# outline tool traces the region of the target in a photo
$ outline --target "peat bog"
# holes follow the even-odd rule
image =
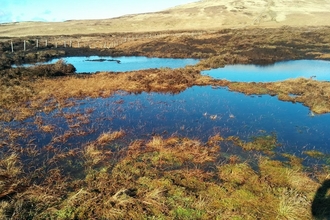
[[[193,35],[175,33],[155,38],[140,38],[123,43],[114,48],[58,48],[50,41],[47,48],[32,49],[10,53],[10,41],[1,41],[1,51],[0,138],[0,215],[2,219],[178,219],[299,219],[326,218],[329,213],[327,190],[329,175],[328,125],[330,106],[330,82],[306,78],[291,79],[278,82],[232,82],[203,75],[200,71],[232,64],[271,64],[278,61],[306,59],[330,59],[330,27],[317,27],[296,28],[285,27],[277,29],[230,29]],[[159,68],[122,72],[102,72],[91,74],[76,74],[74,66],[61,60],[51,65],[11,68],[11,65],[44,61],[56,57],[93,55],[111,56],[114,60],[121,56],[136,56],[202,59],[199,63],[180,68]],[[106,35],[73,37],[85,41],[86,45],[94,39],[105,39],[111,37]]]

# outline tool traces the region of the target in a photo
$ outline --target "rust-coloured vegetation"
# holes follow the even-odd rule
[[[272,219],[308,219],[312,217],[310,206],[315,192],[320,185],[319,181],[325,180],[326,170],[320,170],[311,177],[311,173],[307,172],[299,162],[291,163],[277,161],[266,156],[259,156],[257,163],[258,169],[252,168],[248,161],[241,161],[233,155],[227,158],[222,155],[220,148],[226,140],[218,135],[210,138],[207,144],[194,140],[174,136],[167,139],[157,136],[148,141],[134,141],[120,151],[114,151],[105,145],[123,136],[123,131],[117,131],[110,133],[104,133],[93,142],[86,143],[81,149],[74,149],[49,155],[41,165],[37,160],[29,162],[33,165],[28,170],[21,165],[25,163],[16,152],[1,156],[0,165],[1,198],[0,214],[3,219],[10,217],[17,219],[22,218],[45,219],[53,218],[58,219],[143,219],[147,218],[178,219],[212,219],[216,218],[225,219],[231,218]],[[25,153],[25,158],[38,158],[42,151],[52,149],[42,149],[30,154]],[[266,145],[273,145],[273,141],[267,137],[261,142]],[[251,144],[260,142],[258,137]]]
[[[282,162],[273,158],[278,143],[275,134],[253,137],[248,142],[235,137],[224,138],[218,135],[209,138],[207,142],[174,136],[167,138],[156,136],[146,140],[133,140],[119,147],[115,143],[126,135],[124,130],[114,131],[110,128],[93,140],[72,147],[64,145],[71,140],[94,132],[94,128],[86,126],[94,109],[90,108],[82,112],[61,112],[62,108],[75,106],[75,99],[107,97],[119,91],[136,93],[147,92],[177,93],[195,85],[202,86],[207,85],[227,87],[231,90],[251,94],[264,94],[277,95],[280,100],[303,103],[316,113],[330,112],[330,98],[329,82],[321,82],[311,79],[296,79],[273,83],[245,83],[216,80],[200,74],[201,70],[220,67],[227,64],[244,63],[267,64],[289,59],[329,59],[330,28],[294,28],[284,27],[279,29],[231,29],[192,35],[174,33],[158,38],[139,38],[123,43],[115,48],[104,49],[76,48],[54,48],[54,42],[49,42],[49,48],[37,53],[36,49],[12,53],[8,52],[9,42],[1,43],[0,76],[0,129],[0,219],[205,219],[311,219],[314,212],[321,218],[330,211],[323,197],[320,201],[314,196],[321,184],[329,179],[329,166],[316,167],[312,170],[303,166],[302,159],[289,154],[280,155],[285,158]],[[203,58],[199,64],[179,69],[152,69],[119,73],[105,72],[94,74],[74,74],[74,67],[61,61],[52,65],[40,65],[29,68],[10,68],[12,63],[33,62],[66,55],[102,54],[115,56],[124,55],[138,55],[164,57],[188,57]],[[21,142],[30,135],[28,129],[8,127],[6,122],[27,119],[45,136],[49,135],[49,142],[38,148],[33,139]],[[243,160],[237,155],[229,155],[221,151],[223,144],[240,146],[244,151],[257,152],[256,161]],[[59,131],[52,123],[44,120],[40,113],[49,113],[56,109],[60,110],[56,117],[63,117],[67,129]],[[108,36],[75,36],[87,45],[96,38],[105,40]],[[318,152],[308,151],[306,155],[320,159],[327,158]],[[319,204],[319,208],[311,210],[312,204]]]

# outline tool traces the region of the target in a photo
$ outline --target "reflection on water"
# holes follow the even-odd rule
[[[188,65],[192,65],[196,64],[199,60],[195,59],[184,59],[162,58],[158,58],[136,57],[107,57],[91,56],[89,57],[69,57],[63,58],[66,62],[71,64],[75,66],[77,70],[77,73],[88,72],[104,71],[121,72],[137,70],[153,68],[166,68],[164,67],[173,68],[182,68]],[[54,59],[46,63],[54,63],[58,61],[58,59]]]
[[[251,65],[229,65],[222,68],[209,70],[201,72],[205,75],[208,75],[214,78],[219,79],[226,79],[230,81],[249,82],[265,82],[282,81],[291,78],[296,78],[300,77],[311,78],[322,81],[330,81],[330,61],[312,60],[297,60],[291,61],[279,62],[272,65],[263,66]]]
[[[238,136],[245,140],[254,136],[263,135],[275,132],[282,146],[277,150],[298,154],[303,151],[315,149],[326,153],[330,153],[330,114],[310,116],[308,108],[301,105],[279,101],[276,97],[266,96],[247,96],[243,94],[230,92],[225,89],[217,89],[209,87],[193,87],[177,95],[152,93],[132,94],[120,93],[108,98],[87,99],[78,101],[76,106],[55,111],[48,115],[40,114],[44,124],[50,124],[55,126],[56,130],[50,134],[36,132],[35,119],[29,119],[24,122],[33,132],[34,139],[38,140],[38,146],[45,146],[58,138],[62,138],[69,133],[73,133],[72,137],[66,139],[64,143],[56,142],[60,147],[78,147],[82,144],[95,139],[103,132],[114,131],[122,129],[127,133],[125,142],[137,139],[144,139],[157,134],[164,136],[178,135],[206,141],[209,137],[218,133],[225,137],[233,135]]]

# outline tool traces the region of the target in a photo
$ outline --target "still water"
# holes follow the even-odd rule
[[[184,59],[162,58],[134,57],[107,57],[92,56],[88,57],[69,57],[61,58],[68,63],[74,65],[77,70],[77,73],[87,72],[108,71],[117,72],[121,72],[137,70],[155,68],[166,68],[164,67],[173,68],[182,68],[188,65],[194,65],[200,60],[194,59]],[[44,64],[55,63],[60,59],[54,59]]]
[[[74,133],[76,129],[80,131],[93,131],[83,136],[73,136],[58,146],[67,148],[74,147],[81,147],[84,143],[94,140],[103,132],[114,131],[121,129],[126,132],[125,140],[126,144],[135,139],[150,139],[152,135],[160,135],[166,137],[173,135],[198,139],[204,141],[218,133],[225,137],[233,135],[238,136],[244,140],[249,140],[254,136],[261,136],[275,133],[281,145],[277,150],[281,152],[286,152],[301,155],[303,151],[315,149],[325,153],[330,153],[330,114],[310,116],[308,108],[302,105],[279,101],[276,97],[266,96],[249,96],[239,93],[231,92],[226,89],[208,87],[192,87],[179,94],[167,94],[151,93],[131,94],[120,92],[112,97],[92,99],[76,100],[76,106],[55,111],[47,115],[43,113],[38,114],[43,118],[44,124],[50,124],[55,126],[56,130],[50,134],[38,133],[38,129],[34,123],[34,119],[29,119],[24,122],[33,132],[34,139],[38,141],[38,146],[45,146],[53,141],[54,137],[63,135],[69,131]],[[79,128],[72,129],[67,119],[64,115],[77,113],[88,116],[88,122],[79,124]]]
[[[144,93],[138,94],[130,94],[120,91],[108,98],[89,98],[81,100],[72,100],[76,104],[72,107],[57,109],[49,114],[40,112],[37,116],[41,117],[45,125],[53,125],[56,129],[51,133],[46,133],[41,131],[34,122],[36,117],[28,119],[23,122],[12,122],[5,125],[14,128],[24,127],[31,131],[31,138],[21,139],[23,143],[32,139],[37,146],[55,145],[60,148],[79,148],[88,142],[96,139],[104,132],[124,130],[126,135],[123,141],[126,145],[131,141],[137,139],[149,139],[154,135],[168,137],[172,135],[193,138],[205,141],[211,136],[219,134],[225,137],[233,135],[247,141],[256,136],[275,134],[281,146],[277,148],[277,152],[286,152],[302,156],[305,150],[316,150],[330,154],[330,114],[317,115],[311,114],[308,108],[298,103],[283,102],[274,97],[268,95],[260,96],[249,96],[239,93],[229,91],[225,88],[201,87],[195,86],[177,94]],[[318,80],[328,80],[330,75],[330,63],[325,61],[306,61],[293,61],[277,63],[270,66],[241,65],[229,66],[217,70],[203,71],[215,78],[224,78],[234,81],[255,81],[260,82],[281,80],[289,78],[314,76]],[[79,72],[112,71],[128,71],[132,70],[165,67],[176,68],[196,64],[199,60],[189,59],[174,59],[135,57],[98,57],[76,57],[64,58],[68,63],[72,63]],[[79,114],[78,118],[85,118],[83,122],[76,119],[69,121],[70,114]],[[69,137],[63,141],[57,142],[63,136]],[[106,59],[101,62],[96,59]]]
[[[223,68],[214,69],[201,72],[202,74],[210,76],[217,79],[226,79],[230,81],[245,82],[267,82],[282,81],[291,78],[296,78],[300,77],[311,78],[322,81],[330,81],[330,61],[312,60],[297,60],[293,61],[278,62],[272,65],[261,66],[259,65],[228,65]]]

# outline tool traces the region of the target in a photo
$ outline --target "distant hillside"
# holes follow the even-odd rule
[[[4,24],[0,25],[0,36],[48,35],[61,35],[84,34],[99,33],[122,32],[140,32],[155,31],[178,30],[207,29],[215,29],[239,27],[276,27],[285,25],[294,26],[319,26],[330,25],[330,5],[329,0],[255,0],[251,1],[241,0],[203,0],[193,3],[182,5],[159,12],[123,16],[118,18],[99,20],[77,20],[51,23],[47,22],[28,22]]]

